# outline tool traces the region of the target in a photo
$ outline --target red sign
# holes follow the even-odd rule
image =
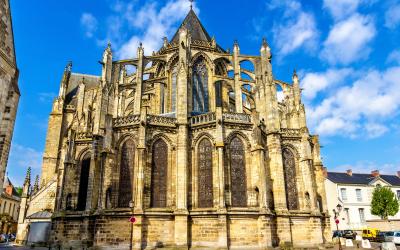
[[[340,220],[339,222],[339,219],[336,219],[335,222],[337,224],[339,224]]]
[[[130,216],[129,222],[134,223],[136,222],[136,218],[132,216],[131,218]]]

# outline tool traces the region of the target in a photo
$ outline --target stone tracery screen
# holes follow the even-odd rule
[[[121,149],[120,172],[119,182],[118,203],[118,207],[129,207],[129,203],[132,199],[132,185],[134,169],[135,143],[131,140],[127,140],[123,145]]]
[[[193,69],[193,86],[192,90],[193,110],[195,112],[208,112],[209,108],[208,97],[208,73],[206,65],[204,59],[198,59],[195,64],[194,62]]]
[[[233,207],[247,207],[247,189],[246,174],[245,155],[244,146],[242,141],[238,137],[234,137],[230,143],[230,156],[229,154],[230,160],[230,168],[231,190],[231,201]]]
[[[213,172],[212,165],[212,145],[210,140],[204,138],[200,142],[198,148],[198,207],[202,207],[204,208],[209,207],[213,207],[213,175],[212,170]]]
[[[296,179],[296,166],[295,159],[294,155],[290,149],[286,148],[282,149],[283,164],[286,194],[287,206],[289,210],[297,210],[298,208],[298,193]]]
[[[162,139],[158,139],[153,145],[152,152],[152,161],[151,184],[151,207],[161,208],[167,206],[167,185],[168,151],[168,147],[166,143]]]

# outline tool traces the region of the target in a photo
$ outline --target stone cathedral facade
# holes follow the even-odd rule
[[[5,175],[11,143],[20,95],[18,83],[19,71],[17,65],[14,44],[13,29],[12,25],[10,4],[9,0],[0,0],[0,187],[3,187],[3,183]]]
[[[331,239],[318,137],[309,134],[297,74],[293,73],[293,82],[287,83],[274,78],[271,65],[272,56],[269,45],[264,40],[258,56],[242,55],[236,41],[231,52],[220,47],[204,28],[192,9],[172,39],[165,38],[161,49],[146,57],[142,45],[137,49],[137,57],[114,61],[110,44],[105,50],[102,59],[102,75],[96,76],[73,73],[71,64],[66,67],[62,80],[58,98],[54,102],[50,117],[42,170],[41,185],[42,190],[56,183],[50,240],[54,246],[73,247],[92,247],[96,249],[128,249],[131,243],[135,249],[165,248],[170,249],[264,249],[284,244],[307,247],[324,245]],[[128,220],[133,213],[137,220],[132,227]],[[284,98],[279,101],[277,95],[281,90]],[[131,228],[133,232],[132,242],[130,237]]]

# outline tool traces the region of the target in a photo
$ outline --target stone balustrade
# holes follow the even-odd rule
[[[151,125],[167,126],[171,126],[175,127],[177,119],[172,117],[161,116],[155,115],[147,115],[147,123]]]
[[[223,113],[223,120],[226,122],[230,122],[247,123],[251,123],[251,115],[243,113]]]
[[[128,115],[130,116],[122,117],[114,119],[114,127],[122,127],[132,125],[139,124],[140,120],[140,115]]]
[[[215,112],[212,112],[204,114],[193,116],[192,116],[190,121],[191,123],[191,125],[196,125],[208,123],[213,122],[215,122],[216,118],[216,116]]]

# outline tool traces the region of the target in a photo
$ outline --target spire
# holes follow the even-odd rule
[[[184,27],[188,30],[188,32],[193,40],[197,40],[211,42],[212,40],[211,36],[207,32],[192,8],[191,8],[189,12],[180,26],[171,40],[171,43],[179,43],[179,30]],[[192,4],[193,1],[194,0],[190,0]]]

